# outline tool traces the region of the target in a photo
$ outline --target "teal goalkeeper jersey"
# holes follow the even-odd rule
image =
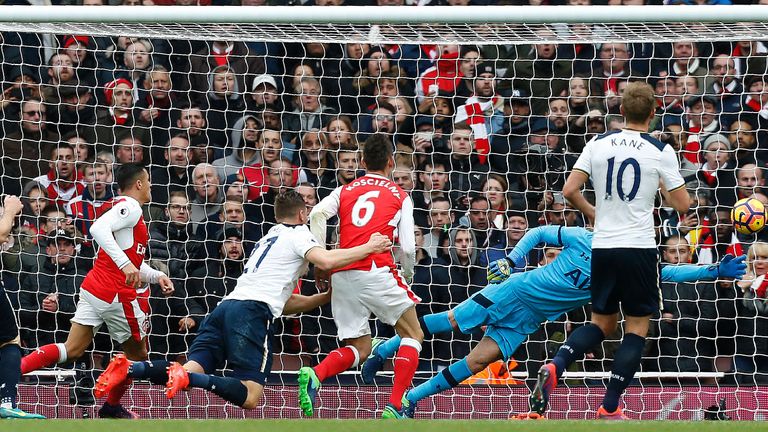
[[[545,266],[532,270],[514,274],[501,284],[498,294],[506,291],[543,319],[553,320],[570,311],[589,303],[591,299],[591,254],[592,232],[580,227],[545,226],[530,230],[518,243],[508,256],[517,265],[521,265],[532,249],[541,243],[553,246],[562,246],[562,251],[554,261]],[[661,272],[661,281],[680,282],[687,282],[699,280],[713,280],[717,274],[716,266],[679,265],[664,267]]]

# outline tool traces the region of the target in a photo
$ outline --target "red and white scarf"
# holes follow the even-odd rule
[[[492,100],[487,102],[479,102],[466,104],[457,108],[454,123],[457,124],[466,121],[473,131],[475,146],[475,150],[477,151],[479,160],[481,164],[485,163],[490,150],[490,146],[485,119],[485,111],[493,111],[494,104]]]

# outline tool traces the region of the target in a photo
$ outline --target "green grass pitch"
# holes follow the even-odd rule
[[[639,421],[617,422],[575,421],[503,421],[477,420],[473,421],[445,420],[384,421],[378,420],[169,420],[154,420],[149,419],[136,421],[116,420],[58,420],[36,421],[0,421],[0,431],[14,431],[77,432],[103,432],[107,431],[122,432],[158,432],[162,431],[181,432],[235,432],[254,431],[287,432],[433,432],[459,431],[506,432],[510,431],[533,432],[597,432],[604,431],[629,432],[640,431],[659,432],[663,431],[678,432],[732,432],[763,431],[768,430],[768,424],[761,422],[720,422],[700,421],[694,422],[672,421]]]

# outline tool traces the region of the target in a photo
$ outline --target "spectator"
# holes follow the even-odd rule
[[[95,149],[93,145],[77,135],[77,133],[72,133],[74,134],[64,136],[61,138],[72,146],[75,152],[75,160],[78,167],[78,171],[82,171],[82,162],[93,162],[95,158]]]
[[[308,214],[312,209],[319,201],[315,187],[310,183],[301,183],[296,186],[297,192],[301,195],[306,205]]]
[[[765,149],[757,148],[757,138],[755,129],[750,122],[739,120],[733,122],[729,128],[728,138],[732,149],[735,149],[734,159],[738,167],[750,163],[755,163],[761,166],[765,166],[766,161],[768,161],[768,156]]]
[[[281,107],[280,100],[280,96],[278,92],[278,86],[274,76],[267,74],[263,74],[255,77],[251,88],[252,90],[249,95],[250,96],[246,101],[246,106],[251,110],[258,110],[268,105],[277,107]]]
[[[508,118],[503,130],[499,134],[490,136],[491,151],[489,157],[490,170],[494,172],[506,174],[510,172],[514,166],[512,154],[523,150],[527,144],[526,140],[530,131],[530,123],[531,107],[529,94],[523,90],[514,89],[505,93],[504,116]]]
[[[152,198],[153,202],[163,206],[168,202],[169,195],[174,192],[186,192],[191,180],[192,168],[190,162],[192,156],[188,136],[184,133],[177,133],[168,141],[163,156],[166,162],[165,166],[157,167],[151,170],[152,186]]]
[[[488,218],[492,225],[492,228],[501,229],[503,225],[504,216],[508,209],[508,200],[506,194],[508,187],[507,181],[501,176],[497,174],[490,174],[480,188],[490,203],[489,214]]]
[[[2,193],[8,195],[20,195],[24,184],[36,177],[43,175],[50,169],[50,161],[47,159],[59,138],[56,133],[47,128],[45,108],[40,99],[26,98],[21,105],[21,130],[6,135],[2,142],[2,150],[3,162],[0,166],[0,175],[2,179]]]
[[[736,184],[736,163],[731,159],[732,151],[730,141],[725,135],[718,134],[708,136],[703,144],[704,163],[698,173],[699,180],[709,188],[716,198],[716,201],[724,205],[732,200],[733,193],[731,192]]]
[[[423,227],[431,226],[429,222],[429,215],[427,211],[432,201],[437,198],[449,198],[447,193],[448,187],[449,176],[446,170],[447,163],[444,159],[438,158],[434,159],[429,159],[421,164],[417,169],[417,173],[419,182],[415,191],[412,195],[414,203],[414,218],[416,226]]]
[[[749,197],[756,193],[762,193],[762,188],[765,184],[763,170],[754,164],[746,164],[738,169],[736,172],[737,180],[737,195],[733,202],[723,202],[722,205],[731,206],[737,200]]]
[[[700,152],[701,147],[700,143],[705,139],[708,134],[717,133],[720,129],[720,123],[716,120],[717,110],[717,101],[712,97],[707,95],[690,98],[687,103],[687,108],[686,112],[689,125],[688,130],[688,141],[684,147],[683,156],[695,163],[702,163]]]
[[[462,225],[471,228],[477,242],[477,248],[486,248],[491,224],[489,219],[490,211],[490,204],[488,200],[485,196],[473,196],[469,201],[469,208],[466,217],[466,223],[462,220]]]
[[[193,225],[193,229],[198,229],[198,225],[207,221],[207,216],[211,214],[218,214],[224,201],[224,192],[221,186],[218,175],[214,166],[206,163],[201,163],[194,168],[192,176],[192,184],[194,192],[194,196],[190,201],[191,205],[190,220]]]
[[[26,184],[20,198],[24,206],[22,211],[20,224],[22,228],[28,228],[30,233],[38,234],[40,218],[43,211],[50,203],[47,194],[47,189],[40,184],[32,181]]]
[[[60,143],[51,150],[50,157],[49,168],[47,174],[39,176],[33,180],[46,188],[47,194],[49,199],[59,206],[64,206],[73,198],[83,192],[84,186],[75,165],[75,153],[73,148],[67,143]]]
[[[663,282],[661,286],[663,303],[659,337],[659,369],[666,372],[714,372],[716,325],[718,317],[716,307],[717,293],[714,282],[703,282],[685,283]],[[662,252],[662,262],[667,265],[689,264],[691,260],[690,246],[684,238],[674,235],[664,241]]]
[[[696,80],[697,84],[697,89],[705,89],[705,78],[708,77],[709,73],[706,63],[701,60],[699,51],[699,47],[696,42],[688,41],[677,41],[672,44],[673,52],[667,68],[668,74],[673,77],[690,77]]]
[[[145,165],[145,155],[143,141],[139,137],[134,135],[131,133],[127,133],[119,137],[115,146],[115,158],[117,163],[124,164],[136,164]]]
[[[441,248],[440,241],[444,233],[448,232],[453,224],[454,220],[454,214],[451,208],[451,202],[445,197],[439,196],[433,198],[429,204],[429,232],[425,233],[423,247],[434,260],[439,256],[439,249]]]
[[[710,80],[706,92],[716,98],[721,108],[721,122],[727,126],[740,111],[744,89],[741,82],[736,76],[735,62],[733,57],[725,54],[721,54],[714,57],[711,62],[710,75]]]
[[[485,116],[486,129],[489,136],[497,134],[501,131],[504,126],[503,98],[498,95],[497,88],[496,68],[493,62],[488,61],[476,64],[475,76],[473,80],[473,91],[471,97],[467,98],[465,102],[467,104],[490,102],[494,102],[492,113]]]
[[[44,249],[44,260],[41,266],[34,271],[34,276],[24,279],[19,297],[20,307],[19,319],[21,327],[28,329],[24,335],[24,343],[28,346],[41,346],[41,344],[60,343],[66,339],[70,319],[74,316],[76,300],[80,286],[88,269],[77,259],[75,231],[71,229],[54,229],[46,235]]]
[[[242,92],[245,87],[238,86],[238,78],[233,69],[226,65],[222,65],[213,69],[209,75],[206,97],[201,103],[201,108],[205,112],[206,122],[208,126],[207,134],[209,145],[213,147],[214,153],[214,158],[218,159],[224,156],[224,150],[231,145],[229,141],[231,132],[237,120],[241,118],[244,107]]]
[[[328,151],[327,134],[323,134],[320,130],[315,129],[307,132],[301,136],[297,165],[301,167],[306,173],[308,182],[315,184],[328,183],[333,181],[334,174],[334,166],[331,156]]]
[[[236,88],[243,90],[248,88],[247,83],[252,83],[252,77],[265,73],[266,67],[264,57],[254,55],[245,43],[241,42],[221,41],[214,41],[190,56],[188,61],[189,71],[178,75],[179,86],[176,86],[181,90],[189,91],[192,98],[202,102],[206,96],[205,92],[209,89],[209,76],[217,67],[226,66],[232,71],[236,80]]]
[[[176,126],[187,133],[192,138],[194,137],[205,136],[207,131],[207,122],[202,110],[199,105],[193,104],[179,107],[178,116],[176,122]]]
[[[761,242],[755,242],[750,248],[747,255],[747,275],[737,284],[743,292],[742,304],[737,309],[739,316],[737,322],[737,349],[735,359],[735,365],[738,382],[742,384],[765,384],[768,380],[768,306],[766,302],[766,290],[768,283],[765,276],[768,271],[768,244]]]
[[[479,191],[484,177],[488,170],[487,164],[480,162],[475,149],[475,145],[471,129],[466,124],[458,124],[449,139],[451,154],[449,167],[449,196],[457,209],[467,209],[469,202],[468,193],[472,191]]]
[[[169,270],[168,276],[174,279],[183,279],[187,277],[190,270],[199,266],[206,257],[204,241],[215,237],[203,237],[195,234],[190,219],[191,206],[185,193],[180,191],[174,191],[169,194],[168,203],[164,211],[165,220],[152,222],[149,237],[148,245],[150,259],[162,262]]]
[[[119,78],[105,84],[104,93],[106,107],[98,109],[96,125],[84,130],[86,141],[97,143],[97,151],[108,150],[122,138],[126,136],[130,136],[141,142],[145,142],[146,127],[142,124],[139,128],[138,122],[133,116],[133,111],[135,104],[133,83],[124,78]]]
[[[573,64],[560,56],[558,45],[550,43],[540,43],[533,46],[529,55],[522,56],[514,61],[511,67],[507,68],[505,78],[512,80],[512,89],[523,91],[532,96],[531,103],[531,111],[536,114],[544,114],[549,97],[561,94],[568,89],[568,79],[573,76]],[[542,37],[554,36],[547,32],[542,32]],[[596,95],[603,95],[602,91],[592,93]]]
[[[244,167],[259,164],[261,163],[262,133],[262,125],[255,115],[247,114],[235,123],[231,139],[231,152],[222,158],[215,160],[212,164],[217,167],[219,177],[222,182],[227,180],[231,176],[235,174]]]
[[[625,43],[612,43],[608,42],[601,45],[598,57],[599,61],[598,66],[594,69],[591,84],[592,89],[591,93],[595,95],[603,95],[607,97],[621,95],[622,91],[619,87],[619,83],[630,77],[630,60],[631,56],[630,47]]]
[[[449,95],[455,94],[457,88],[463,76],[459,67],[459,45],[443,45],[436,47],[439,54],[434,66],[428,69],[421,74],[416,84],[416,95],[420,106],[426,100],[437,95],[441,91]]]
[[[336,169],[333,178],[321,178],[318,193],[321,200],[329,194],[334,188],[348,184],[354,180],[357,176],[357,172],[359,168],[359,158],[357,146],[341,147],[336,153],[336,158],[335,165]]]
[[[335,118],[330,121],[325,128],[325,132],[328,148],[332,150],[337,150],[342,147],[356,145],[356,142],[353,131],[352,123],[349,117],[343,115]]]
[[[335,110],[324,104],[321,98],[320,88],[320,84],[318,80],[314,78],[302,78],[297,86],[293,88],[295,96],[294,101],[294,109],[290,115],[283,121],[283,126],[287,135],[286,138],[289,142],[295,143],[299,135],[304,132],[314,129],[321,129],[326,126],[331,119],[333,115],[337,114]]]
[[[93,163],[87,163],[83,169],[83,183],[85,187],[82,194],[74,197],[67,203],[66,210],[67,214],[73,221],[75,227],[84,235],[86,240],[90,241],[90,226],[100,214],[99,210],[101,206],[114,197],[113,178],[110,165],[100,160]]]
[[[144,73],[143,88],[139,91],[136,106],[137,117],[141,123],[149,126],[153,143],[166,142],[169,137],[169,132],[172,126],[172,116],[178,102],[176,93],[173,89],[170,72],[164,66],[155,65]],[[153,146],[153,150],[150,155],[153,164],[163,164],[162,146]]]
[[[410,195],[413,195],[415,184],[415,179],[413,166],[404,162],[397,162],[393,171],[392,177],[396,184]]]

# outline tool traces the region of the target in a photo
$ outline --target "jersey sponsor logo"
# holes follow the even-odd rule
[[[394,196],[399,199],[401,198],[400,192],[397,186],[393,184],[388,180],[375,178],[364,177],[354,181],[354,182],[344,188],[347,191],[355,190],[354,189],[359,186],[376,186],[383,187],[389,190],[392,194]]]
[[[124,218],[128,216],[129,212],[127,208],[125,207],[124,207],[119,210],[119,215]]]
[[[137,244],[136,249],[137,254],[143,257],[146,251],[146,247],[142,244]]]

